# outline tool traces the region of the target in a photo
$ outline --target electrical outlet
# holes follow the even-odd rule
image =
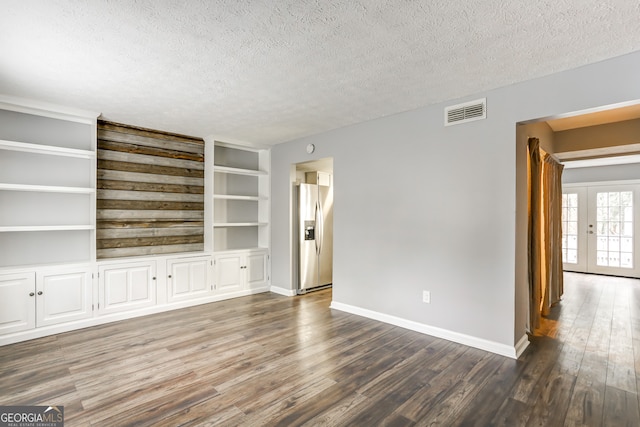
[[[426,303],[430,303],[430,291],[423,290],[423,302]]]

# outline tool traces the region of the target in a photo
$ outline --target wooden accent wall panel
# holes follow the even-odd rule
[[[97,229],[96,238],[98,259],[118,257],[196,251],[204,250],[204,141],[201,139],[98,120],[97,207]]]

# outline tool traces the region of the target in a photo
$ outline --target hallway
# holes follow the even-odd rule
[[[640,280],[634,279],[565,272],[565,292],[562,302],[553,309],[549,318],[543,319],[541,329],[546,336],[531,338],[533,348],[539,348],[539,352],[551,352],[550,357],[557,358],[555,365],[546,366],[550,399],[566,399],[568,405],[567,424],[572,425],[583,419],[588,425],[599,425],[598,420],[602,419],[602,425],[639,425],[638,390],[640,375]]]

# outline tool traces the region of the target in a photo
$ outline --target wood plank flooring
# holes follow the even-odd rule
[[[640,425],[638,393],[640,366],[640,280],[566,273],[564,300],[543,323],[543,334],[531,338],[532,343],[518,361],[330,309],[331,290],[290,298],[268,293],[169,312],[0,347],[0,405],[64,405],[66,426],[422,426],[426,425],[463,426],[636,426]]]

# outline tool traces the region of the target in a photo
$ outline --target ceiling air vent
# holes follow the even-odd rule
[[[445,109],[445,126],[464,123],[477,120],[484,119],[486,118],[486,98],[481,99],[465,103],[447,107]]]

